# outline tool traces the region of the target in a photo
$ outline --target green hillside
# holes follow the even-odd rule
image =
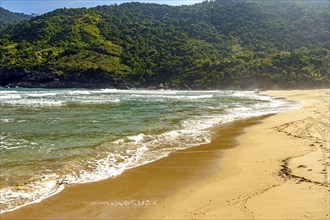
[[[1,7],[0,8],[0,28],[4,28],[9,25],[12,24],[16,24],[22,21],[27,20],[33,17],[33,16],[21,13],[15,13],[5,9]]]
[[[89,87],[112,86],[116,87],[129,86],[149,86],[162,84],[182,88],[187,86],[193,88],[283,88],[325,86],[329,84],[330,70],[329,12],[327,3],[273,2],[216,1],[187,6],[171,6],[154,4],[132,3],[109,6],[101,6],[89,9],[59,9],[8,28],[0,33],[0,86],[50,87]]]

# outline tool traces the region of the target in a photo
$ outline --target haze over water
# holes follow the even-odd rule
[[[252,92],[220,91],[175,91],[125,90],[103,89],[97,90],[71,89],[0,89],[1,112],[0,117],[0,151],[1,157],[0,164],[1,168],[0,177],[0,208],[1,212],[12,210],[32,202],[37,202],[49,196],[62,190],[66,184],[83,183],[97,181],[118,175],[128,169],[145,164],[163,157],[174,151],[210,142],[210,127],[216,124],[228,122],[237,119],[279,112],[296,107],[294,103],[259,95]]]

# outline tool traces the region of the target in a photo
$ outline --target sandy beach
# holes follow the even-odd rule
[[[237,121],[213,128],[213,138],[211,143],[173,153],[169,156],[160,160],[127,171],[115,178],[94,183],[77,185],[68,185],[62,192],[39,203],[32,204],[11,212],[0,215],[0,219],[329,219],[330,175],[330,152],[329,148],[330,122],[330,89],[315,90],[268,91],[263,94],[300,102],[302,108],[277,114]]]

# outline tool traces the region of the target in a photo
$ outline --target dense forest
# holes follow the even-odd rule
[[[237,88],[241,89],[258,88],[293,88],[327,86],[330,81],[330,54],[329,5],[328,1],[307,2],[301,1],[223,1],[219,0],[192,5],[179,6],[139,3],[127,3],[119,5],[99,6],[94,8],[60,9],[44,14],[8,27],[0,31],[0,86],[45,87],[139,87],[213,89]]]
[[[22,13],[15,13],[5,9],[1,7],[0,8],[0,29],[4,28],[10,25],[19,23],[19,22],[30,19],[34,16],[31,15],[29,15]]]

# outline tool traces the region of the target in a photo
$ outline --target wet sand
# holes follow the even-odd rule
[[[129,170],[116,178],[89,184],[69,185],[62,192],[39,203],[30,205],[17,210],[0,215],[1,219],[127,219],[259,219],[328,219],[329,205],[329,110],[329,90],[312,90],[308,91],[274,91],[266,94],[303,102],[304,108],[274,115],[244,120],[217,126],[213,130],[212,143],[176,152],[167,157],[149,164]]]
[[[158,207],[151,209],[141,217],[152,219],[239,219],[329,219],[330,203],[329,205],[330,191],[329,185],[330,169],[329,133],[330,129],[330,90],[321,90],[273,91],[265,94],[298,101],[303,105],[302,109],[285,112],[267,118],[260,124],[248,127],[245,133],[238,137],[238,146],[224,152],[223,156],[218,163],[219,171],[211,177],[189,187],[163,201],[164,208]]]
[[[4,213],[0,219],[64,219],[117,219],[138,218],[141,214],[146,212],[150,209],[160,205],[164,198],[177,193],[187,187],[211,176],[220,171],[217,162],[222,156],[223,150],[231,148],[237,145],[237,137],[243,133],[246,127],[259,123],[264,117],[252,118],[222,125],[217,126],[212,130],[213,136],[211,143],[175,152],[167,157],[151,163],[127,171],[115,178],[93,183],[77,185],[67,185],[64,191],[37,204],[32,204],[12,212]]]

